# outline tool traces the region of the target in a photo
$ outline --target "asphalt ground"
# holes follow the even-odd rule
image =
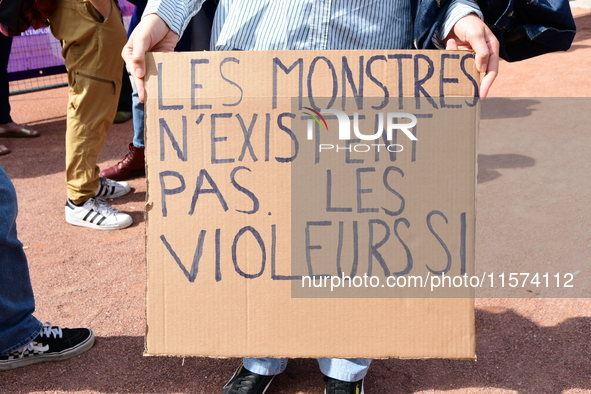
[[[476,298],[477,361],[449,360],[375,360],[366,379],[367,393],[534,394],[549,393],[591,393],[591,307],[588,276],[591,259],[591,187],[590,133],[591,85],[591,11],[577,8],[574,12],[579,32],[569,52],[549,54],[514,64],[502,63],[500,75],[483,105],[480,135],[476,254],[476,265],[497,272],[575,272],[575,291],[555,294],[541,289],[537,291],[518,290],[508,298]],[[27,252],[37,303],[37,318],[67,327],[90,326],[98,337],[95,347],[84,355],[63,362],[40,364],[0,374],[0,393],[218,393],[239,362],[235,359],[143,357],[145,272],[144,259],[144,204],[147,188],[143,178],[131,180],[133,193],[113,201],[115,207],[132,215],[135,223],[128,230],[100,232],[65,224],[64,142],[67,89],[63,88],[11,97],[14,121],[32,125],[43,134],[37,139],[0,139],[13,153],[0,157],[0,162],[15,184],[19,198],[18,232]],[[287,372],[277,378],[268,393],[320,394],[324,383],[314,360],[300,359],[290,362]],[[133,134],[131,122],[112,126],[100,159],[101,169],[116,163],[125,153]],[[506,297],[505,292],[492,295]]]

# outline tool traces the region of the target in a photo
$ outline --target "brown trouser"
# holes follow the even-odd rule
[[[69,90],[69,101],[67,111],[66,150],[66,177],[68,198],[75,203],[81,203],[94,196],[99,184],[99,170],[97,163],[108,130],[115,116],[121,84],[123,61],[120,54],[126,40],[126,34],[117,4],[112,1],[112,13],[105,21],[90,2],[82,0],[58,0],[56,11],[51,15],[50,24],[53,35],[63,42],[63,55],[68,72]]]

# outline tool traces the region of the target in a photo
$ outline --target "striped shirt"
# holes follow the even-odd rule
[[[305,49],[327,50],[332,49],[409,49],[413,47],[413,18],[411,8],[411,0],[404,1],[400,0],[220,0],[212,28],[211,50],[272,50]],[[180,35],[193,15],[200,9],[203,0],[149,0],[144,15],[154,13],[158,14],[172,30]],[[471,13],[476,13],[482,20],[482,14],[473,0],[452,0],[444,19],[442,30],[434,38],[434,42],[439,46],[440,37],[446,37],[458,20]]]

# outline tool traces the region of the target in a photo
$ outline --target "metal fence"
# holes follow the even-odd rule
[[[11,53],[8,65],[8,73],[10,94],[13,95],[65,86],[67,85],[67,76],[61,52],[61,43],[53,37],[49,28],[34,30],[30,28],[19,36],[13,38]],[[125,0],[118,0],[123,16],[125,27],[129,26],[129,21],[134,9],[133,5]]]

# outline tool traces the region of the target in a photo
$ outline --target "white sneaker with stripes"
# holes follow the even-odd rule
[[[81,207],[74,204],[67,198],[65,209],[65,213],[66,221],[71,224],[100,230],[113,230],[122,229],[130,226],[133,221],[130,215],[124,213],[113,207],[102,198],[95,197],[87,200]]]
[[[118,182],[104,177],[100,177],[99,186],[95,194],[95,197],[101,197],[107,199],[120,197],[129,193],[131,189],[129,184],[126,182]]]

